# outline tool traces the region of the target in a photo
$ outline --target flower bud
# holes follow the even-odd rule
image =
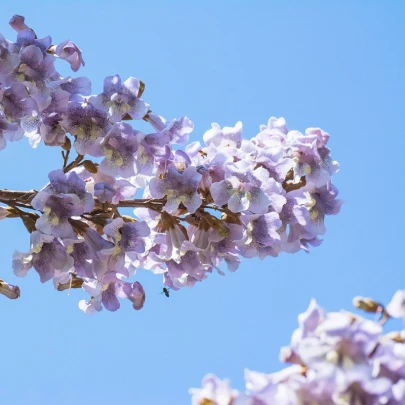
[[[65,140],[63,146],[62,144],[62,148],[66,151],[70,151],[71,147],[71,142],[68,136],[65,136]]]
[[[364,311],[368,313],[376,313],[381,311],[382,307],[382,305],[375,301],[370,298],[363,297],[359,296],[355,297],[354,297],[352,302],[355,307]]]
[[[95,163],[89,160],[86,160],[82,162],[82,164],[88,172],[94,174],[98,172],[98,164]]]
[[[2,294],[11,299],[16,299],[20,297],[20,290],[18,286],[11,285],[0,279],[0,294]]]
[[[17,32],[19,32],[25,30],[30,29],[25,23],[25,17],[18,15],[14,15],[9,22],[10,26]]]
[[[64,283],[58,283],[57,288],[58,291],[63,291],[67,289],[74,288],[81,288],[83,284],[84,280],[78,277],[75,274],[71,274],[72,279]]]

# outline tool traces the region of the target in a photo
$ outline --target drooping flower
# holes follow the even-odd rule
[[[49,174],[50,186],[36,194],[31,203],[34,209],[40,210],[44,213],[36,222],[36,227],[44,233],[58,237],[74,237],[73,228],[69,222],[69,218],[91,211],[94,206],[94,201],[91,194],[86,191],[84,181],[82,181],[74,171],[65,176],[62,170],[55,170]]]
[[[14,83],[2,93],[0,91],[0,100],[2,109],[5,117],[8,122],[20,122],[23,118],[32,117],[37,115],[39,110],[38,106],[35,100],[31,97],[26,88],[22,83]]]
[[[244,238],[240,241],[239,250],[242,255],[243,256],[248,258],[258,256],[262,259],[267,256],[277,256],[281,249],[279,244],[280,236],[278,231],[281,227],[282,223],[277,212],[272,212],[262,215],[242,215],[241,220],[245,225],[246,232]]]
[[[131,301],[135,310],[139,310],[143,307],[146,297],[142,284],[136,281],[137,282],[131,283],[124,283],[121,288],[122,290],[122,294],[123,296]]]
[[[91,104],[82,105],[80,102],[70,102],[68,105],[68,110],[67,117],[64,121],[64,126],[76,139],[74,143],[75,148],[78,153],[83,155],[88,154],[95,157],[102,156],[103,152],[100,144],[102,139],[110,129],[110,125],[107,116],[104,112],[97,109]]]
[[[19,15],[15,15],[10,19],[9,23],[12,28],[16,31],[19,32],[27,29],[29,30],[30,29],[25,23],[25,17]]]
[[[76,44],[69,40],[65,40],[57,46],[55,50],[55,54],[60,58],[65,60],[69,63],[71,68],[74,72],[78,71],[81,65],[85,67],[85,63],[82,57],[81,51]]]
[[[20,277],[24,277],[29,269],[32,267],[36,270],[40,277],[40,281],[43,283],[53,278],[56,270],[63,272],[70,270],[73,265],[73,258],[69,256],[64,246],[56,239],[53,236],[44,234],[38,231],[34,231],[31,235],[31,250],[27,253],[16,251],[13,256],[13,269],[15,274]]]
[[[139,174],[148,176],[156,173],[156,160],[162,157],[167,157],[168,153],[171,151],[168,145],[170,138],[166,133],[162,132],[161,133],[145,134],[138,132],[136,136],[138,141],[138,147],[136,155],[137,171]]]
[[[22,138],[24,132],[21,127],[18,123],[9,123],[5,118],[4,114],[0,110],[0,150],[4,149],[6,145],[6,140],[12,141],[16,141]]]
[[[115,246],[110,249],[105,251],[111,254],[110,259],[109,257],[110,268],[116,271],[122,268],[125,263],[125,253],[130,252],[141,253],[145,252],[145,245],[144,238],[150,235],[150,230],[146,222],[143,221],[139,222],[126,222],[119,216],[104,227],[104,233],[113,238],[115,242]]]
[[[134,131],[130,125],[123,123],[119,123],[114,125],[101,142],[101,147],[105,156],[100,165],[100,169],[105,173],[113,176],[118,175],[125,177],[135,176],[137,167],[135,157],[135,153],[138,148],[138,143]]]

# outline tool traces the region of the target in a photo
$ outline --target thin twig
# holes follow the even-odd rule
[[[70,154],[70,150],[65,151],[61,151],[63,159],[64,159],[63,164],[63,169],[66,168],[68,160]]]
[[[70,171],[72,169],[78,166],[79,166],[80,162],[83,160],[84,156],[79,154],[78,154],[74,161],[73,161],[65,167],[63,169],[64,173],[66,173]]]

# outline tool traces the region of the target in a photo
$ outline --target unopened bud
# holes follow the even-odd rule
[[[58,283],[57,290],[59,291],[63,291],[67,289],[74,288],[81,288],[83,284],[84,280],[78,277],[74,274],[72,274],[71,277],[72,277],[71,280],[68,281],[64,283]]]
[[[393,332],[388,333],[383,337],[386,339],[391,340],[397,343],[405,343],[405,337],[400,334],[402,333],[395,331]]]
[[[134,218],[126,215],[121,215],[121,216],[124,221],[125,222],[129,223],[130,222],[136,222],[138,221]]]
[[[18,286],[11,285],[0,279],[0,294],[2,294],[11,299],[16,299],[20,297],[20,290]]]
[[[216,230],[222,237],[226,237],[229,236],[230,232],[229,228],[225,225],[224,221],[221,220],[204,211],[200,211],[200,214],[202,218],[206,221],[209,226],[210,227]]]
[[[70,151],[71,147],[71,142],[68,136],[65,136],[65,141],[63,145],[62,144],[62,148],[66,151]]]
[[[237,214],[225,213],[221,216],[222,221],[233,224],[241,225],[241,222],[239,217]]]
[[[305,176],[302,176],[298,182],[299,183],[294,183],[293,180],[288,180],[286,179],[282,184],[283,189],[288,193],[288,192],[300,189],[306,185],[306,180]]]
[[[381,304],[377,302],[370,298],[358,296],[354,297],[352,302],[355,307],[364,311],[368,313],[374,313],[381,312],[382,308],[383,308]]]
[[[212,400],[207,398],[205,398],[201,400],[198,405],[214,405],[217,403]]]
[[[98,172],[98,164],[95,163],[89,160],[86,160],[82,162],[82,164],[88,172],[92,173],[94,174]]]
[[[144,82],[140,80],[139,83],[139,87],[138,91],[137,98],[141,98],[143,93],[145,89],[145,84]]]
[[[127,113],[122,117],[122,121],[134,120],[133,119],[128,113]]]
[[[36,230],[36,226],[35,225],[36,221],[39,217],[37,214],[33,213],[26,213],[26,215],[21,215],[21,218],[25,226],[29,233],[31,233]]]
[[[79,234],[79,235],[83,235],[89,227],[90,226],[80,220],[70,219],[69,218],[69,222],[72,226],[75,232]]]
[[[0,207],[0,219],[20,217],[20,212],[16,209],[13,207]]]

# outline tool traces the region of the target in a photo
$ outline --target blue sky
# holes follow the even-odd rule
[[[339,216],[327,218],[325,242],[309,254],[284,255],[276,259],[246,260],[235,274],[213,275],[195,288],[171,294],[169,300],[161,294],[161,278],[142,271],[138,274],[148,293],[144,309],[136,313],[125,301],[117,313],[104,312],[88,318],[76,306],[82,292],[56,292],[50,283],[42,285],[34,270],[24,280],[17,280],[10,269],[13,250],[28,251],[29,237],[19,220],[1,221],[0,277],[21,285],[21,299],[12,301],[0,296],[1,336],[0,405],[47,405],[184,405],[190,403],[188,388],[200,386],[201,379],[208,371],[231,379],[234,386],[243,390],[243,368],[270,372],[279,369],[278,348],[287,344],[300,314],[313,296],[328,310],[350,308],[353,295],[367,295],[387,303],[394,290],[405,288],[404,271],[405,214],[402,206],[405,197],[403,171],[405,143],[403,132],[405,78],[405,3],[401,1],[294,1],[141,2],[137,1],[22,1],[1,4],[0,30],[8,39],[15,39],[7,20],[14,14],[22,14],[40,37],[50,34],[56,44],[67,38],[77,42],[84,54],[86,65],[79,73],[92,79],[94,94],[101,90],[104,76],[119,73],[123,79],[134,75],[146,83],[144,98],[154,110],[169,119],[187,114],[196,124],[192,140],[198,140],[213,121],[225,126],[243,120],[245,137],[253,137],[270,116],[284,116],[291,130],[319,126],[331,134],[332,157],[341,163],[341,171],[333,178],[345,203]],[[33,151],[24,139],[0,152],[0,188],[20,189],[41,188],[47,181],[47,173],[61,165],[59,150],[41,146]],[[63,63],[58,71],[70,75]]]

